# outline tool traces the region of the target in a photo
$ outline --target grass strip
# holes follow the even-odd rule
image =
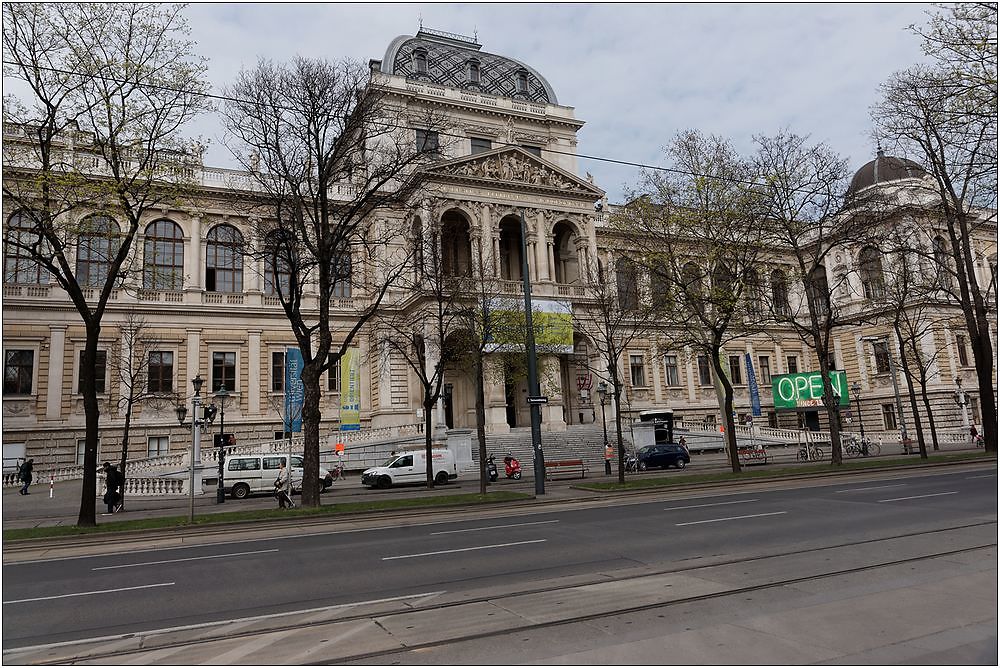
[[[762,479],[779,478],[809,474],[828,474],[833,472],[892,467],[904,468],[932,463],[940,463],[960,461],[976,461],[987,458],[984,452],[937,455],[922,459],[913,455],[901,458],[872,460],[846,460],[838,467],[828,464],[820,464],[778,468],[744,467],[740,473],[724,472],[705,474],[673,475],[669,477],[645,477],[628,480],[624,483],[615,482],[599,482],[575,484],[574,488],[593,491],[621,491],[649,489],[710,482],[733,482],[750,479]]]
[[[69,536],[112,533],[125,531],[152,530],[181,527],[250,522],[264,520],[320,517],[379,511],[457,506],[469,506],[532,499],[534,495],[505,491],[496,491],[486,495],[474,494],[456,494],[439,496],[362,502],[336,503],[315,508],[275,509],[264,509],[196,515],[193,523],[188,522],[187,515],[110,522],[92,527],[62,526],[9,529],[3,530],[3,540],[8,541]]]

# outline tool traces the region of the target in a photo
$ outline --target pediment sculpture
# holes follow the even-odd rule
[[[565,190],[583,190],[582,185],[557,172],[516,153],[504,153],[441,167],[434,171],[442,173],[501,181],[516,182],[544,186]]]

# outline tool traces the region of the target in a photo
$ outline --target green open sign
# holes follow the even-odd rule
[[[775,410],[798,410],[806,408],[817,408],[823,406],[823,382],[820,372],[791,374],[772,376],[772,386]],[[829,376],[834,395],[838,397],[839,406],[849,406],[850,401],[845,371],[830,371]]]

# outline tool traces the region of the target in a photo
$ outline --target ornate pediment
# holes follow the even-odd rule
[[[493,186],[512,186],[522,189],[526,186],[532,189],[576,195],[596,199],[604,195],[603,191],[592,184],[573,175],[517,147],[507,147],[453,160],[427,169],[429,175],[455,178],[465,181],[474,181]]]

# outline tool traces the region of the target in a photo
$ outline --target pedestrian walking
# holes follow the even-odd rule
[[[606,475],[611,475],[612,471],[611,462],[614,456],[614,449],[610,444],[606,443],[604,455],[605,469]]]
[[[978,431],[975,425],[971,425],[970,430],[970,436],[973,446],[977,444]]]
[[[30,493],[28,489],[32,481],[33,461],[31,457],[22,462],[18,469],[18,478],[23,485],[19,492],[22,495],[26,495]]]
[[[119,488],[122,484],[122,480],[116,466],[111,465],[110,462],[104,462],[102,467],[105,474],[105,483],[106,491],[103,497],[103,501],[107,506],[108,510],[108,514],[113,514],[118,508],[120,496],[119,493]]]
[[[294,508],[295,506],[291,498],[291,482],[289,473],[284,461],[282,459],[279,469],[277,477],[274,484],[275,490],[275,496],[278,498],[279,508],[283,509],[287,507]]]

